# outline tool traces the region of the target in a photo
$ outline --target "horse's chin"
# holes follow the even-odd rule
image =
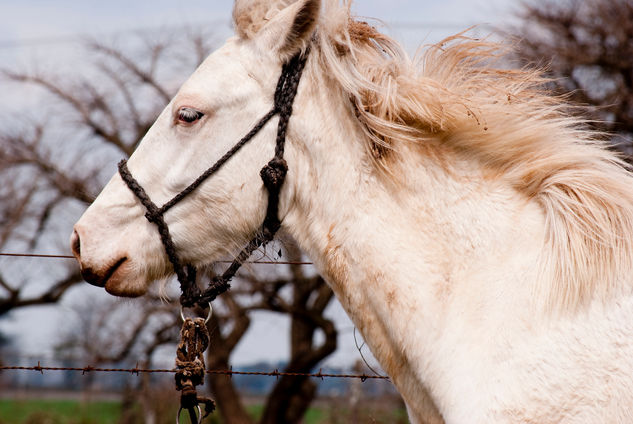
[[[144,295],[148,290],[144,287],[135,287],[128,284],[124,286],[114,284],[110,284],[108,281],[105,286],[105,290],[110,294],[119,297],[135,298]]]
[[[104,286],[105,289],[109,294],[120,297],[138,297],[144,295],[147,291],[149,284],[144,276],[136,275],[132,275],[125,267],[121,267],[108,279]]]

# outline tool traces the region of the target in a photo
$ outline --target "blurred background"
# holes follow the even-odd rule
[[[130,154],[158,114],[197,65],[231,34],[231,0],[100,2],[26,0],[0,3],[0,226],[0,366],[79,366],[172,368],[179,327],[178,285],[167,281],[166,295],[157,290],[142,299],[120,300],[82,282],[74,259],[10,256],[6,253],[69,255],[68,238],[74,222],[116,170],[116,162]],[[539,65],[547,67],[554,93],[566,94],[624,156],[630,159],[633,129],[633,0],[446,0],[442,2],[414,0],[358,0],[353,6],[354,14],[402,42],[412,55],[422,46],[469,28],[471,37],[489,37],[515,45],[507,66]],[[251,259],[290,262],[281,265],[251,264],[241,271],[233,289],[214,303],[215,314],[209,325],[212,340],[207,359],[208,369],[255,371],[323,372],[380,375],[382,371],[329,289],[291,240],[282,239]],[[0,423],[154,423],[173,422],[178,400],[171,376],[22,371],[0,370]],[[407,422],[403,404],[387,380],[333,379],[220,375],[210,376],[204,389],[212,394],[220,406],[210,422],[269,423]]]

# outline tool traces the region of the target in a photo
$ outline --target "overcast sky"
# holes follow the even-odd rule
[[[112,36],[129,31],[196,25],[212,25],[228,36],[230,32],[230,15],[233,2],[228,0],[114,0],[106,1],[82,0],[24,0],[18,1],[0,0],[0,67],[22,66],[26,63],[43,60],[54,66],[66,55],[72,40],[87,36]],[[518,4],[518,0],[358,0],[352,8],[357,16],[380,18],[387,26],[387,31],[400,40],[412,51],[421,43],[430,43],[475,24],[483,24],[484,29],[505,25]],[[57,334],[55,330],[69,312],[63,308],[46,308],[45,314],[34,309],[22,311],[0,321],[0,327],[9,334],[18,334],[25,353],[37,354],[48,351]],[[287,357],[287,323],[265,315],[256,318],[246,341],[240,344],[232,360],[237,365],[261,360],[275,361]],[[359,356],[354,346],[351,323],[343,318],[345,314],[338,308],[332,308],[330,313],[337,317],[341,333],[338,352],[327,361],[331,364],[352,364]],[[5,92],[0,101],[0,111],[20,99]],[[94,295],[102,295],[102,289],[90,288]]]
[[[95,1],[59,0],[54,1],[38,0],[27,0],[17,1],[1,0],[0,5],[0,43],[47,39],[84,34],[96,34],[143,28],[224,21],[228,24],[233,2],[228,0],[126,0]],[[422,24],[418,31],[422,41],[427,32],[433,33],[444,27],[462,28],[475,24],[498,24],[503,22],[512,8],[516,6],[517,0],[377,0],[359,0],[353,4],[353,11],[358,16],[379,18],[388,24],[406,23],[415,25]]]

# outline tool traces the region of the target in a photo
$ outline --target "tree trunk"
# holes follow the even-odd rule
[[[219,412],[222,417],[224,423],[237,424],[253,424],[253,421],[248,414],[241,401],[241,397],[235,387],[230,376],[211,374],[207,378]],[[216,316],[214,316],[209,323],[210,341],[207,353],[207,369],[212,370],[228,370],[230,353],[234,346],[231,337],[232,334],[225,338],[221,334]],[[244,330],[249,326],[246,323]],[[242,331],[234,328],[233,331]]]
[[[322,315],[324,309],[333,295],[331,291],[320,277],[309,280],[298,278],[295,274],[296,281],[293,287],[293,305],[295,309],[291,315],[291,359],[285,371],[292,373],[308,373],[323,359],[335,350],[337,334],[332,322],[326,319]],[[290,424],[300,422],[317,393],[317,385],[307,377],[287,376],[281,378],[274,388],[269,397],[260,424],[267,424],[286,423]],[[326,337],[321,346],[315,346],[313,342],[316,329],[321,329]],[[310,303],[310,297],[314,292],[318,293],[317,299]]]
[[[260,424],[273,424],[284,423],[291,424],[300,422],[316,394],[317,387],[315,383],[309,380],[309,377],[282,377],[275,386],[268,399]],[[286,371],[292,372],[289,367]]]
[[[214,399],[219,406],[218,411],[222,417],[223,422],[234,424],[253,424],[253,421],[246,411],[241,401],[241,397],[232,383],[230,376],[218,375],[210,375],[208,379]],[[228,362],[218,363],[208,365],[210,369],[229,369]]]

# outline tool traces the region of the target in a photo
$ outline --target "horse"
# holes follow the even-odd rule
[[[204,61],[165,108],[128,161],[129,170],[158,205],[185,188],[249,130],[274,102],[276,83],[284,64],[299,54],[306,60],[287,130],[285,157],[289,170],[279,193],[278,213],[282,231],[294,238],[328,283],[404,399],[411,422],[482,423],[544,423],[633,422],[633,178],[624,161],[606,147],[603,135],[588,130],[587,123],[572,113],[564,98],[549,93],[543,72],[537,69],[509,69],[502,60],[506,47],[460,33],[410,58],[398,43],[369,24],[352,18],[349,0],[236,0],[232,14],[236,34]],[[267,124],[213,175],[163,216],[182,261],[200,266],[236,253],[259,229],[269,201],[258,172],[275,150],[275,125]],[[145,220],[146,209],[116,173],[74,227],[70,245],[86,280],[118,296],[141,296],[153,281],[174,273],[153,223]]]

